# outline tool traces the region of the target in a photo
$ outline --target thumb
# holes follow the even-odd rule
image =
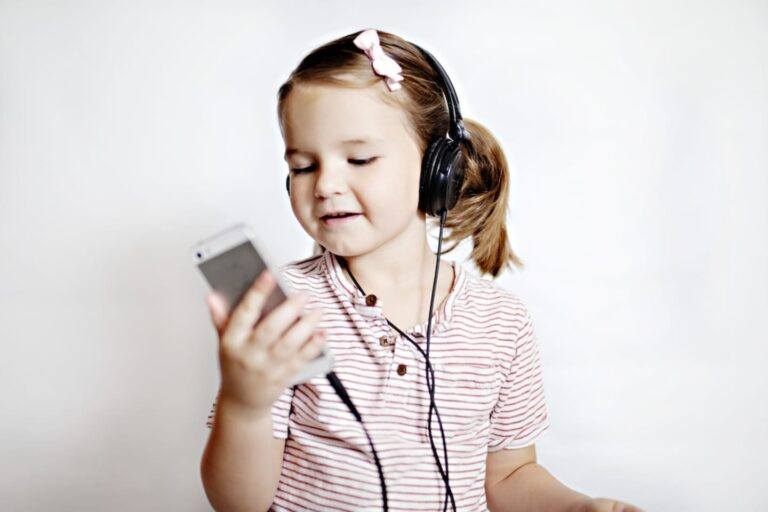
[[[220,332],[224,325],[227,319],[227,311],[224,302],[220,296],[213,291],[206,296],[206,304],[208,305],[211,318],[216,328]]]

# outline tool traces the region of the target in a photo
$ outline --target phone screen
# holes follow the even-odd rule
[[[225,298],[229,312],[237,305],[258,276],[267,266],[251,242],[247,240],[197,265],[213,290]],[[266,315],[286,299],[286,295],[277,283],[262,309],[261,316]]]

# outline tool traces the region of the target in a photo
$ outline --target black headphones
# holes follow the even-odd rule
[[[428,215],[441,217],[437,264],[439,265],[443,226],[447,212],[453,208],[458,200],[464,178],[466,160],[461,145],[470,139],[470,135],[464,126],[455,89],[446,72],[432,54],[414,43],[410,43],[419,50],[438,74],[440,81],[439,85],[446,100],[450,121],[448,133],[430,141],[422,158],[419,193],[419,209]],[[433,381],[430,390],[430,418],[429,425],[431,447],[440,472],[446,487],[446,496],[443,509],[446,510],[449,497],[454,511],[456,507],[455,500],[449,483],[448,460],[444,433],[438,410],[434,400],[434,377],[429,358],[429,334],[427,338],[427,349],[426,353],[405,333],[388,321],[390,325],[411,342],[425,356],[428,376],[432,373]],[[435,410],[443,439],[443,446],[445,458],[445,470],[443,470],[431,433],[431,409]],[[362,425],[362,421],[335,373],[331,372],[328,377],[331,384]],[[384,511],[388,510],[385,485],[381,468],[373,443],[369,435],[369,439],[379,471],[384,499]],[[286,190],[290,196],[290,171],[286,177]],[[359,290],[365,293],[350,271],[350,275]],[[435,280],[432,293],[433,301],[436,282]],[[432,306],[428,316],[432,317]]]
[[[436,59],[426,50],[411,42],[420,51],[438,74],[440,79],[440,85],[446,99],[450,118],[449,131],[445,136],[436,138],[429,143],[422,159],[418,208],[429,216],[439,216],[442,210],[448,211],[453,208],[458,200],[464,178],[465,160],[461,147],[462,142],[470,140],[470,135],[464,126],[459,107],[459,102],[454,88],[446,72]],[[290,171],[286,177],[286,190],[290,195]]]

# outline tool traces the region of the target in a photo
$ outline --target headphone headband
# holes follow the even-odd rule
[[[459,107],[459,100],[452,83],[446,72],[442,66],[432,54],[420,46],[414,43],[410,43],[420,51],[438,74],[442,85],[441,89],[444,93],[448,107],[450,119],[449,135],[452,140],[456,140],[460,139],[469,140],[471,136],[464,126]]]

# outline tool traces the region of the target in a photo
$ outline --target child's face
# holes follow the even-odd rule
[[[419,182],[422,156],[415,137],[409,129],[404,112],[377,99],[382,90],[374,88],[360,89],[315,85],[295,87],[286,99],[283,131],[288,167],[294,169],[308,169],[304,172],[290,172],[291,206],[300,224],[309,235],[333,253],[344,256],[352,256],[367,252],[404,233],[419,234],[423,238],[425,215],[418,210]],[[358,216],[342,224],[330,226],[319,218],[329,211],[362,212]],[[342,143],[351,139],[367,139],[367,143]]]

